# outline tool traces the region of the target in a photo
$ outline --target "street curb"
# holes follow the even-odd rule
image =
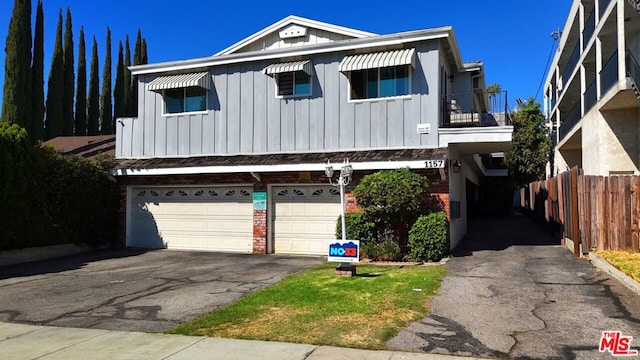
[[[601,257],[591,252],[589,254],[589,258],[593,265],[609,274],[616,279],[622,283],[637,294],[640,295],[640,283],[636,281],[632,278],[619,270],[612,265]]]

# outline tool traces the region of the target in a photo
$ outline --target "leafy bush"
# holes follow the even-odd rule
[[[346,227],[347,239],[352,240],[358,240],[362,242],[372,242],[376,236],[376,227],[374,223],[366,219],[363,212],[359,211],[354,212],[349,212],[345,213],[346,221]],[[342,217],[338,215],[335,234],[337,239],[342,239]]]
[[[420,216],[413,225],[409,233],[409,239],[408,243],[409,251],[409,259],[414,260],[439,261],[449,252],[450,245],[449,238],[449,226],[446,213],[442,212],[436,212],[426,215]]]
[[[398,261],[402,260],[402,253],[400,248],[396,240],[382,240],[382,242],[371,243],[361,244],[361,258],[366,258],[377,261]]]
[[[107,174],[109,163],[104,160],[88,160],[78,156],[62,156],[50,148],[30,147],[26,131],[18,126],[0,122],[0,200],[3,204],[0,208],[0,250],[70,243],[81,243],[93,245],[108,243],[115,239],[117,226],[119,203],[119,193],[117,185]]]
[[[24,230],[23,226],[28,224],[24,219],[29,217],[29,199],[27,195],[30,185],[26,178],[30,171],[30,146],[26,130],[17,125],[2,121],[0,127],[0,249],[5,247],[7,243],[17,242]]]
[[[424,212],[429,202],[429,198],[427,190],[429,185],[428,179],[406,168],[381,171],[365,176],[356,187],[353,192],[359,205],[363,210],[365,218],[376,224],[378,232],[384,232],[387,228],[395,231],[397,235],[397,240],[401,250],[406,252],[407,237],[410,226],[420,214]]]

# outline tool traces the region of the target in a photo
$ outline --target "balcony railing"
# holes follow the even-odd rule
[[[584,103],[585,107],[584,112],[585,114],[596,104],[597,100],[597,91],[595,78],[589,85],[586,90],[584,94]]]
[[[604,96],[608,90],[612,88],[619,80],[618,75],[618,53],[616,50],[604,66],[600,72],[601,96]]]
[[[574,128],[581,118],[581,103],[582,102],[578,101],[567,115],[567,116],[561,119],[562,122],[559,129],[559,137],[560,141]]]
[[[568,86],[568,81],[576,66],[580,57],[580,45],[578,41],[575,46],[570,56],[562,75],[562,82],[565,88]]]
[[[640,66],[634,56],[631,52],[627,50],[626,57],[627,73],[631,79],[635,87],[636,91],[640,91]]]
[[[584,25],[583,36],[583,49],[586,49],[588,43],[593,35],[595,28],[595,9],[596,11],[595,7],[591,12]]]
[[[440,123],[440,127],[500,126],[511,125],[511,121],[507,99],[507,92],[503,91],[495,93],[491,93],[480,91],[475,91],[472,93],[447,95],[442,98],[442,119]]]
[[[599,3],[599,18],[602,19],[604,14],[604,13],[606,10],[611,1],[612,0],[600,0]]]

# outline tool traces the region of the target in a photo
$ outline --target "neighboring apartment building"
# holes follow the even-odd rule
[[[559,41],[559,45],[545,85],[545,109],[554,132],[554,149],[552,176],[576,166],[584,170],[585,175],[607,175],[640,174],[640,94],[638,90],[640,81],[640,0],[575,0]]]
[[[463,63],[452,27],[379,35],[297,17],[292,15],[209,57],[131,67],[139,83],[139,117],[117,119],[116,174],[123,187],[123,240],[127,246],[259,253],[326,254],[328,241],[334,238],[336,220],[341,211],[339,189],[330,185],[324,171],[329,161],[337,171],[347,159],[355,171],[347,189],[347,209],[358,207],[351,192],[363,176],[382,169],[408,167],[431,178],[430,189],[450,215],[452,247],[463,237],[467,226],[467,201],[478,201],[478,186],[485,175],[506,176],[506,171],[485,168],[487,154],[505,151],[510,147],[512,134],[504,93],[488,96],[482,62]]]

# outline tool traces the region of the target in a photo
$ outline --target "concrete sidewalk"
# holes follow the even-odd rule
[[[330,359],[335,360],[346,359],[379,360],[449,360],[461,358],[447,355],[422,354],[394,351],[376,351],[298,344],[228,339],[120,331],[37,326],[9,323],[0,323],[0,356],[4,360],[40,359],[44,360],[61,359],[69,360],[80,359],[126,359],[145,360],[166,359],[171,360],[190,359],[260,359],[309,360]]]

